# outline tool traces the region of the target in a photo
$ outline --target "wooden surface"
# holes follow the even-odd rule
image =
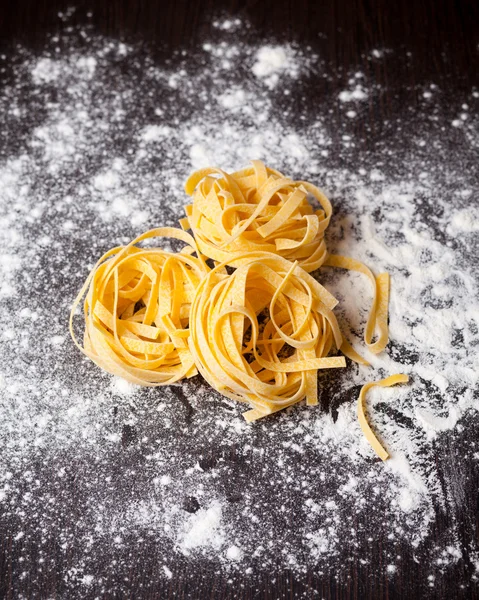
[[[400,103],[414,103],[417,93],[415,86],[418,82],[433,81],[451,94],[479,84],[479,3],[473,0],[460,2],[441,0],[371,2],[355,0],[340,0],[336,2],[296,0],[214,2],[179,0],[172,2],[125,0],[103,0],[96,2],[76,2],[77,9],[69,23],[93,22],[100,32],[126,40],[143,41],[160,56],[167,56],[173,49],[193,45],[213,31],[211,20],[223,13],[247,18],[261,37],[273,35],[279,40],[311,43],[337,74],[337,91],[343,89],[342,82],[349,68],[365,61],[365,56],[374,48],[408,48],[410,60],[391,61],[377,66],[376,78],[386,89],[380,106],[371,107],[367,116],[370,127],[366,143],[371,146],[385,134],[384,123]],[[426,573],[409,548],[404,548],[401,575],[390,582],[377,577],[374,570],[355,561],[351,565],[349,580],[337,582],[333,573],[322,579],[311,572],[306,581],[299,581],[288,571],[272,579],[265,573],[252,583],[237,577],[233,586],[225,582],[229,576],[206,571],[202,573],[180,572],[170,583],[157,587],[147,584],[156,567],[147,557],[132,556],[130,572],[117,574],[119,583],[128,576],[128,584],[119,585],[118,591],[104,596],[110,598],[222,598],[269,599],[292,598],[301,593],[310,598],[407,599],[427,597],[445,599],[479,597],[477,589],[471,584],[471,567],[458,566],[451,569],[430,593],[422,584]],[[47,0],[24,1],[5,4],[0,11],[0,41],[7,48],[16,40],[34,47],[42,45],[46,32],[57,32],[67,25],[56,14],[70,4]],[[464,474],[466,482],[466,499],[460,531],[464,541],[479,532],[478,475],[466,464]],[[15,554],[8,539],[2,539],[0,562],[0,597],[14,598],[12,577],[16,571]],[[46,575],[41,587],[33,589],[31,597],[57,598],[58,573],[52,572]],[[439,518],[432,536],[439,536],[442,527],[447,525],[447,515]],[[392,86],[395,90],[394,96],[387,93]],[[471,429],[470,436],[478,435]]]
[[[407,46],[414,59],[405,71],[378,73],[385,84],[399,77],[405,86],[411,86],[427,77],[453,85],[477,84],[478,58],[479,4],[473,0],[458,2],[447,0],[408,2],[341,0],[335,2],[299,0],[261,1],[257,0],[222,2],[211,0],[164,2],[125,0],[101,0],[96,2],[76,2],[77,9],[69,23],[92,21],[99,30],[106,34],[130,40],[135,39],[152,43],[167,50],[194,45],[206,34],[214,32],[212,22],[217,15],[226,14],[244,16],[252,23],[259,36],[275,35],[280,39],[314,43],[324,59],[343,72],[353,65],[359,66],[370,50],[381,47],[398,48]],[[62,28],[62,21],[58,19],[58,12],[70,6],[69,2],[23,0],[19,2],[5,3],[0,12],[0,41],[7,42],[13,38],[31,44],[41,44],[46,32],[53,32]],[[87,20],[86,15],[91,11],[92,15]]]

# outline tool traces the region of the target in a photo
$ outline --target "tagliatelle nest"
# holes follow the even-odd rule
[[[219,169],[211,168],[201,169],[190,176],[185,185],[186,192],[193,197],[193,203],[186,208],[187,217],[180,222],[184,228],[191,228],[201,252],[211,259],[229,264],[237,255],[254,251],[272,252],[291,261],[297,260],[302,268],[310,272],[321,266],[327,258],[327,251],[324,239],[324,233],[329,224],[332,208],[328,199],[318,188],[308,182],[291,180],[275,170],[268,168],[260,161],[252,161],[252,167],[229,174]],[[316,199],[321,208],[315,210],[308,199]]]
[[[126,246],[114,248],[102,256],[90,274],[74,303],[70,318],[70,330],[77,347],[100,367],[133,383],[150,386],[166,385],[197,373],[187,342],[190,307],[199,283],[210,271],[198,253],[198,258],[193,256],[197,249],[194,239],[188,233],[172,228],[159,228],[144,233]],[[156,247],[139,248],[135,244],[152,237],[169,237],[184,241],[188,245],[179,253],[168,252]],[[83,347],[77,342],[73,328],[73,316],[85,293],[84,309],[85,329]]]
[[[238,267],[230,276],[220,264],[198,286],[196,296],[191,308],[189,346],[199,371],[210,384],[224,395],[250,404],[254,408],[244,415],[249,422],[307,398],[307,404],[317,404],[317,369],[345,367],[344,357],[327,357],[330,350],[342,346],[342,337],[332,309],[337,301],[318,282],[297,265],[273,254],[260,252],[241,255],[228,263]],[[265,312],[265,320],[260,319]]]
[[[349,358],[364,365],[369,364],[341,334],[333,309],[337,300],[308,273],[322,265],[360,272],[370,280],[373,290],[372,303],[364,333],[365,346],[375,355],[385,349],[388,339],[389,274],[384,272],[376,276],[362,263],[349,257],[328,255],[323,235],[331,216],[331,204],[318,188],[308,183],[292,181],[259,161],[253,161],[253,167],[230,174],[210,167],[196,172],[188,180],[185,187],[194,200],[181,224],[184,229],[191,228],[195,236],[174,228],[161,228],[148,231],[125,246],[112,249],[98,261],[74,302],[70,317],[70,331],[77,347],[103,369],[138,385],[156,386],[170,384],[200,372],[213,388],[226,396],[249,404],[252,408],[243,414],[247,421],[253,421],[305,399],[308,405],[317,404],[317,370],[346,366],[344,356],[327,356],[333,350],[340,351]],[[384,460],[389,455],[368,425],[365,412],[365,395],[372,386],[386,387],[407,381],[407,376],[399,374],[363,385],[358,401],[358,418],[364,434],[377,454]],[[140,248],[135,245],[151,237],[171,237],[187,244],[178,254],[159,248]],[[74,312],[86,293],[84,308],[85,330],[83,347],[76,339],[73,326]],[[309,201],[313,196],[323,208],[314,210]],[[217,263],[212,270],[206,265],[204,255]]]

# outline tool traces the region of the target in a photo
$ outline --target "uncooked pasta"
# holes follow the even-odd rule
[[[369,279],[373,288],[372,302],[364,333],[365,348],[374,355],[383,351],[388,341],[389,274],[383,273],[376,276],[362,263],[352,258],[328,254],[324,238],[332,213],[331,203],[318,188],[305,181],[294,181],[256,160],[251,167],[229,174],[221,169],[207,168],[193,173],[186,183],[186,192],[194,198],[180,223],[184,230],[191,229],[195,237],[176,228],[159,228],[146,232],[126,246],[114,248],[102,256],[91,272],[74,303],[70,318],[70,332],[79,349],[105,370],[140,385],[154,386],[170,384],[200,372],[208,383],[221,394],[250,405],[244,416],[249,423],[305,400],[308,405],[318,404],[318,370],[346,367],[344,356],[364,365],[370,364],[342,334],[333,311],[338,301],[309,273],[323,266],[358,271]],[[358,401],[358,417],[365,436],[379,457],[384,460],[389,456],[370,428],[365,415],[365,394],[371,386],[387,386],[407,381],[405,375],[394,375],[384,380],[368,383],[362,388]],[[138,243],[153,237],[170,237],[187,244],[180,252],[166,251],[157,247],[137,247]],[[85,330],[83,346],[77,341],[73,326],[74,313],[85,294],[84,307]]]
[[[277,171],[267,167],[260,161],[252,161],[252,166],[230,174],[220,169],[212,168],[201,169],[190,176],[185,185],[186,194],[193,196],[193,203],[186,208],[187,217],[181,221],[183,227],[192,229],[200,251],[209,258],[230,264],[235,257],[246,252],[259,251],[272,252],[291,261],[297,261],[302,268],[310,272],[320,267],[327,258],[327,251],[324,239],[324,233],[329,224],[332,208],[328,199],[316,186],[304,181],[293,181]]]
[[[198,283],[205,277],[209,270],[197,251],[195,240],[188,234],[176,228],[158,228],[144,233],[126,246],[113,248],[101,257],[91,272],[73,305],[70,317],[70,329],[73,339],[80,350],[102,368],[131,382],[141,385],[154,386],[170,384],[182,378],[194,376],[197,371],[187,343],[190,306],[193,301]],[[156,237],[176,238],[187,244],[180,253],[169,252],[157,247],[140,248],[136,246],[139,242]],[[73,327],[73,320],[76,309],[85,294],[84,307],[85,330],[83,346],[78,342]]]

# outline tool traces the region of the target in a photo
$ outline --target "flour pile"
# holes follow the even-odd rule
[[[215,41],[207,41],[193,53],[176,55],[166,67],[138,48],[96,36],[86,28],[72,31],[69,38],[51,39],[41,56],[20,48],[2,58],[9,77],[0,97],[0,107],[5,119],[0,166],[0,297],[2,305],[0,400],[0,527],[20,546],[24,564],[37,564],[39,574],[67,563],[65,585],[108,590],[108,573],[127,563],[130,549],[157,548],[145,561],[157,566],[158,576],[171,578],[174,564],[197,562],[249,572],[289,568],[299,576],[314,566],[316,573],[345,570],[349,560],[375,561],[378,540],[388,540],[379,569],[393,578],[404,552],[413,553],[432,570],[426,586],[433,586],[441,571],[478,553],[471,540],[460,539],[458,524],[465,486],[457,462],[479,460],[479,453],[468,438],[477,426],[477,386],[479,333],[477,180],[472,167],[479,146],[478,93],[473,90],[447,109],[436,86],[425,84],[418,106],[393,116],[372,148],[367,148],[357,123],[381,93],[370,72],[351,73],[338,97],[327,92],[334,75],[311,49],[277,44],[255,45],[241,40],[242,22],[218,21]],[[369,358],[374,368],[353,365],[322,377],[319,408],[300,406],[253,426],[244,423],[238,407],[216,394],[198,378],[168,389],[141,389],[109,377],[79,355],[67,335],[68,309],[89,268],[106,249],[126,242],[148,227],[176,225],[188,200],[181,188],[190,171],[209,164],[237,170],[255,157],[291,176],[315,182],[331,197],[335,213],[326,237],[330,251],[361,259],[375,271],[391,273],[390,342],[387,352]],[[371,293],[360,275],[322,269],[317,277],[339,300],[339,322],[359,347]],[[411,385],[370,392],[370,420],[393,457],[385,464],[376,461],[356,422],[356,400],[361,384],[399,371],[411,375]],[[439,511],[451,515],[450,523],[425,550]],[[312,102],[307,82],[312,73],[321,84]],[[99,576],[95,566],[105,553],[112,559]],[[54,543],[58,563],[49,565],[46,557]],[[28,540],[32,535],[44,543],[34,550]],[[373,60],[388,60],[393,53],[378,53]]]

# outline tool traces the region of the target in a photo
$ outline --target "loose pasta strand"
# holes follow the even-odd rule
[[[409,376],[402,374],[396,374],[384,379],[367,383],[361,389],[357,405],[358,419],[364,435],[371,446],[378,456],[384,461],[389,458],[389,454],[381,444],[373,432],[367,420],[365,412],[365,400],[368,390],[375,386],[384,387],[388,387],[396,385],[400,383],[407,383],[409,380]]]

